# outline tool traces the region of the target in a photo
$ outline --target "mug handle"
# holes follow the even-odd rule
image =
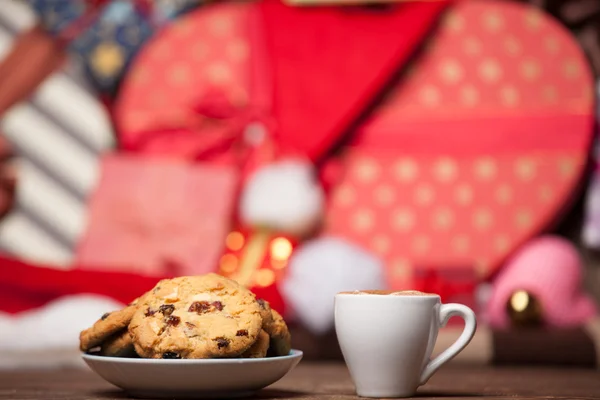
[[[450,303],[440,305],[439,317],[440,327],[444,327],[452,316],[460,316],[465,322],[465,326],[460,336],[454,343],[435,358],[427,363],[421,375],[420,385],[425,384],[436,371],[444,364],[453,358],[468,345],[475,333],[477,325],[475,314],[469,307],[461,304]]]

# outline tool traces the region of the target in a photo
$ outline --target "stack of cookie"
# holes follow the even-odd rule
[[[180,277],[160,281],[152,290],[144,294],[123,309],[103,315],[93,326],[80,333],[80,347],[82,351],[105,356],[177,359],[182,358],[253,358],[287,355],[291,349],[291,337],[285,322],[279,313],[271,308],[267,302],[256,298],[254,294],[234,281],[216,274],[209,274],[201,276]]]

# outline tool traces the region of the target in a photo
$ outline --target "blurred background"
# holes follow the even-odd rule
[[[333,295],[339,291],[361,289],[418,290],[440,294],[443,302],[460,302],[474,308],[481,324],[474,340],[454,363],[572,365],[596,368],[600,360],[600,178],[596,142],[600,62],[600,4],[596,1],[504,1],[264,0],[256,1],[144,0],[3,0],[0,10],[0,338],[1,368],[79,366],[78,334],[106,312],[130,302],[164,277],[216,272],[240,281],[282,313],[291,327],[294,347],[304,350],[308,359],[342,359],[333,332]],[[459,335],[462,323],[452,320],[438,339],[437,352]]]

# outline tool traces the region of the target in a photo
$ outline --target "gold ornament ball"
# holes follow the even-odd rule
[[[506,311],[513,327],[533,327],[543,325],[543,317],[542,306],[540,302],[534,294],[526,290],[520,290],[513,291],[506,304]]]

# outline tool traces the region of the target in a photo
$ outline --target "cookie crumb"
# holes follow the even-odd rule
[[[178,288],[175,288],[172,293],[169,294],[163,297],[166,302],[173,303],[179,300]]]

